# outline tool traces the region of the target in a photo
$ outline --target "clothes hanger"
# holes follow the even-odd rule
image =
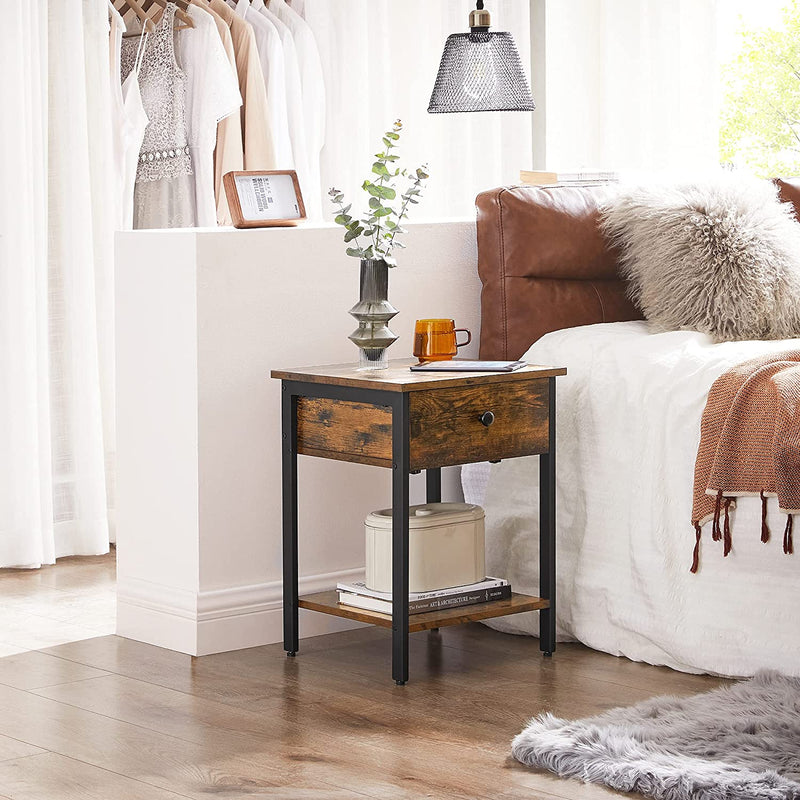
[[[183,24],[175,25],[175,30],[195,27],[193,21],[187,12],[190,3],[185,0],[171,0],[177,5],[176,18]],[[145,11],[149,10],[153,5],[157,5],[164,9],[166,8],[168,0],[143,0],[142,5]]]
[[[142,27],[142,32],[151,31],[154,27],[154,23],[146,13],[139,0],[124,0],[121,3],[118,1],[113,5],[123,18],[126,13],[131,12],[140,20]],[[138,32],[123,33],[126,38],[139,35]]]

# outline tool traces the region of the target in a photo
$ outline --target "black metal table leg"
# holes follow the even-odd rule
[[[283,604],[284,626],[284,648],[288,656],[294,656],[298,650],[299,644],[298,621],[298,535],[297,512],[298,504],[297,481],[297,395],[293,393],[291,385],[284,381],[282,385],[282,515],[283,537]]]
[[[431,468],[426,470],[426,503],[441,503],[441,468]]]
[[[548,452],[540,455],[540,596],[550,601],[549,608],[540,611],[540,649],[545,656],[551,656],[556,647],[556,538],[555,534],[556,500],[556,477],[555,473],[556,453],[555,378],[551,377],[549,381],[549,441]]]
[[[392,520],[393,531],[392,548],[392,677],[398,685],[404,685],[408,679],[408,629],[409,617],[408,602],[409,580],[409,443],[409,393],[403,392],[392,403],[392,507],[393,511]]]

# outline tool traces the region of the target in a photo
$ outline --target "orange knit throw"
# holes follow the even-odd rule
[[[697,533],[691,572],[698,572],[701,525],[712,519],[712,537],[714,541],[724,540],[723,552],[726,557],[731,549],[730,510],[738,496],[760,496],[762,501],[761,541],[769,541],[767,522],[767,497],[777,496],[780,510],[787,515],[783,544],[784,553],[793,553],[793,514],[800,513],[800,351],[794,350],[752,359],[734,367],[718,378],[711,387],[701,422],[701,438],[695,466],[692,522]],[[724,514],[722,529],[719,520]]]

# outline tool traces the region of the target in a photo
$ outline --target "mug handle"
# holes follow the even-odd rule
[[[471,340],[471,332],[466,329],[455,329],[454,334],[461,332],[467,333],[467,337],[466,341],[459,343],[456,336],[456,347],[458,348],[470,344]]]

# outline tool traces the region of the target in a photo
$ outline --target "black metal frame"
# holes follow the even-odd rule
[[[540,579],[539,596],[549,600],[549,607],[540,611],[540,649],[545,657],[551,657],[556,647],[556,556],[555,520],[556,510],[556,395],[556,379],[552,376],[549,380],[548,402],[549,412],[549,432],[548,452],[540,455],[540,473],[539,482],[540,504]]]
[[[393,518],[392,561],[392,677],[398,685],[406,684],[409,674],[408,666],[409,506],[409,479],[410,469],[409,446],[409,394],[370,388],[348,387],[284,380],[282,386],[282,492],[284,648],[288,656],[295,656],[299,648],[298,536],[297,397],[310,397],[368,403],[392,408],[392,500]],[[540,597],[550,600],[549,608],[540,611],[540,648],[545,656],[551,656],[555,649],[555,545],[555,377],[549,379],[549,452],[540,454]],[[426,469],[426,502],[441,502],[441,468]]]

